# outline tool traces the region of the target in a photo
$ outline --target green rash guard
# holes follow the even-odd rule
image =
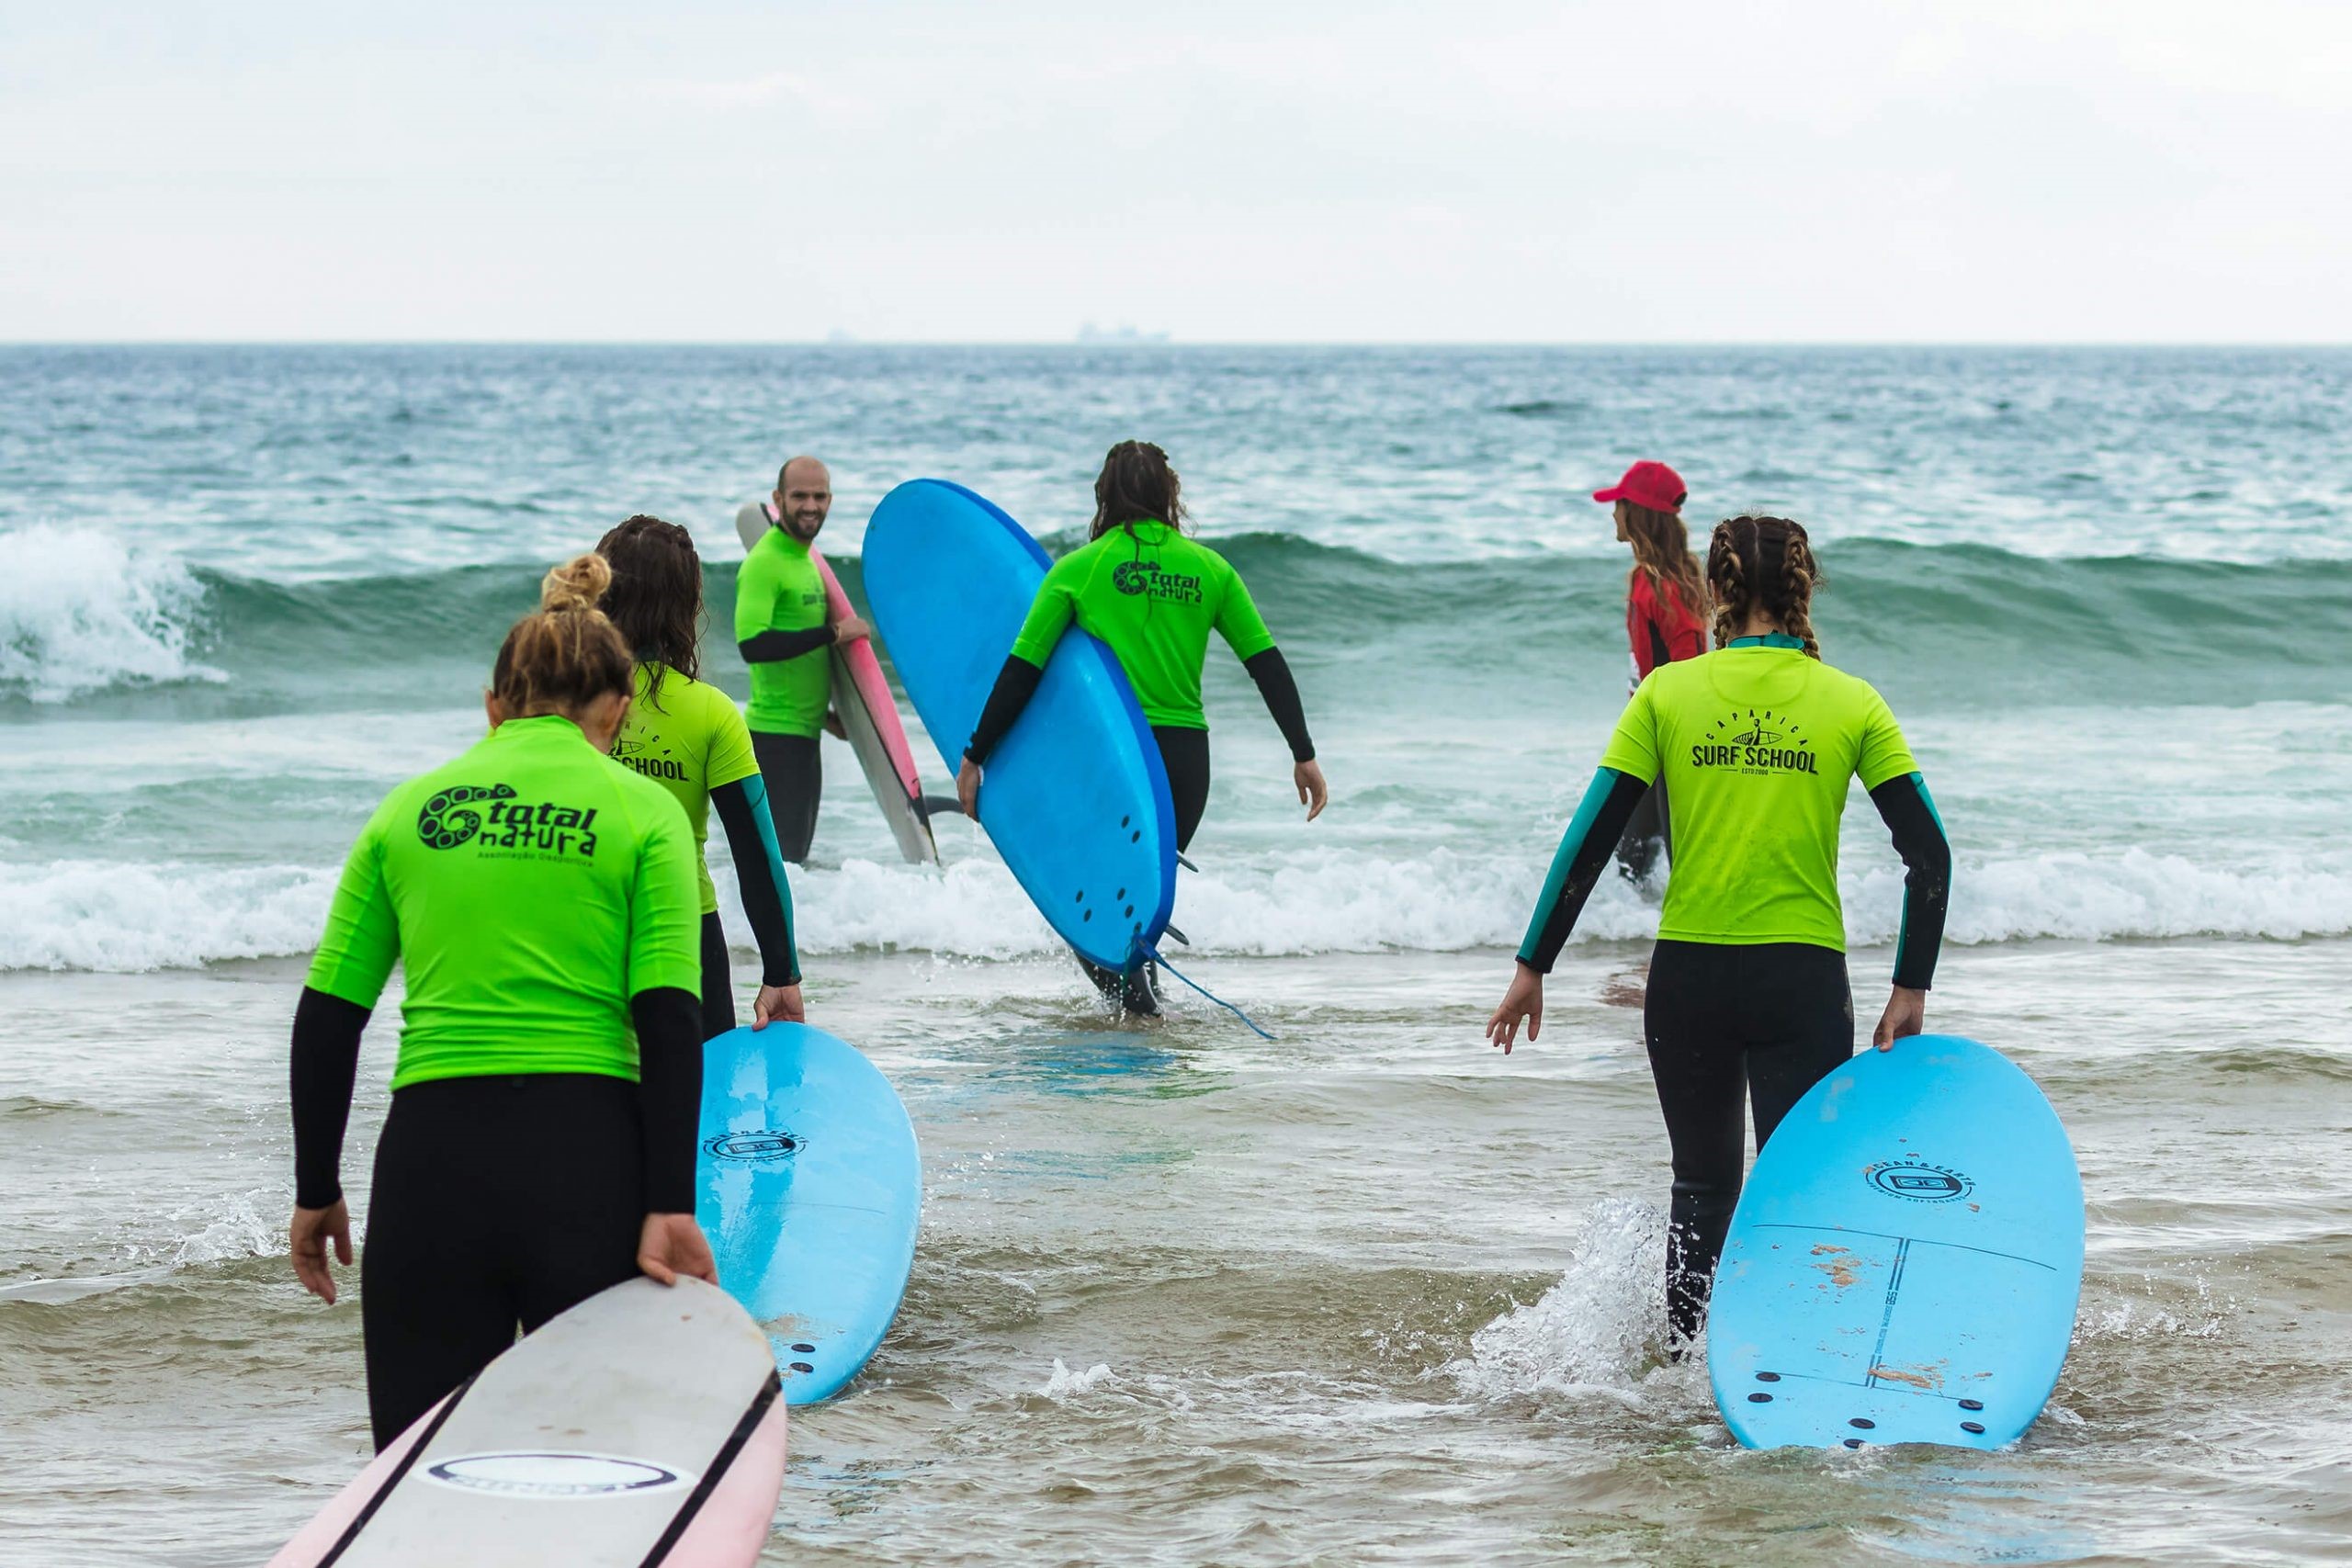
[[[662,787],[596,752],[571,720],[552,716],[509,721],[454,761],[395,788],[369,820],[347,859],[307,982],[312,989],[372,1010],[397,958],[408,975],[393,1089],[437,1079],[501,1074],[584,1073],[637,1080],[639,1069],[629,998],[659,987],[699,993],[701,971],[692,832],[678,802]]]
[[[748,554],[738,573],[734,615],[735,638],[739,643],[770,631],[802,631],[820,626],[828,621],[825,586],[807,544],[778,526],[771,526]],[[822,647],[797,658],[751,664],[748,728],[758,732],[814,737],[820,732],[831,696],[831,658]]]
[[[636,673],[633,702],[611,753],[626,767],[662,784],[678,800],[691,826],[702,913],[717,912],[718,899],[706,858],[711,790],[760,773],[745,720],[730,698],[715,687],[662,666],[639,665]],[[656,670],[661,677],[658,695],[647,695]]]
[[[1214,628],[1244,661],[1275,646],[1240,577],[1221,556],[1161,522],[1146,521],[1114,528],[1055,563],[1041,584],[1012,650],[1012,655],[1042,669],[1072,620],[1108,645],[1121,662],[1149,725],[1205,729],[1200,686],[1209,635]]]
[[[1758,638],[1654,669],[1627,705],[1600,765],[1648,784],[1663,779],[1676,828],[1672,863],[1658,931],[1660,940],[1733,944],[1802,942],[1844,952],[1845,927],[1837,879],[1840,825],[1850,779],[1859,776],[1867,791],[1918,771],[1885,701],[1868,683],[1806,656],[1793,638]]]

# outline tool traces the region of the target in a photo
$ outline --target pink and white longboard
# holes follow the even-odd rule
[[[529,1335],[413,1425],[271,1560],[270,1568],[743,1568],[755,1561],[770,1532],[786,1464],[786,1414],[767,1336],[724,1291],[687,1279],[670,1288],[641,1278],[601,1292]]]
[[[904,859],[912,863],[937,863],[938,857],[913,753],[885,673],[870,638],[832,649],[832,705]],[[829,619],[838,621],[854,609],[828,562],[812,545],[810,552],[826,585]],[[738,513],[739,534],[748,550],[776,520],[765,502],[744,505]]]

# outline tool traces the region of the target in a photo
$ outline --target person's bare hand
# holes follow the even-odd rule
[[[692,1213],[648,1213],[643,1223],[636,1261],[643,1273],[664,1285],[673,1285],[681,1275],[718,1284],[715,1260],[707,1238]]]
[[[775,1021],[806,1023],[805,1012],[800,984],[795,983],[785,987],[760,986],[754,1001],[752,1027],[756,1032]]]
[[[1923,1031],[1927,992],[1923,990],[1896,986],[1893,988],[1889,1002],[1873,1033],[1872,1043],[1881,1052],[1889,1051],[1896,1040],[1919,1034]]]
[[[832,623],[836,645],[845,645],[854,641],[870,637],[873,632],[869,624],[856,615],[852,613]]]
[[[337,1301],[337,1288],[330,1269],[326,1248],[332,1242],[334,1258],[346,1268],[354,1261],[346,1201],[340,1199],[324,1209],[294,1208],[289,1227],[290,1256],[296,1276],[304,1288],[331,1306]]]
[[[1511,1051],[1521,1021],[1525,1021],[1528,1038],[1532,1043],[1539,1036],[1543,1010],[1543,976],[1522,961],[1516,964],[1513,978],[1504,998],[1490,1016],[1486,1026],[1486,1035],[1508,1055]]]
[[[1329,792],[1327,783],[1317,761],[1311,759],[1295,764],[1294,778],[1299,801],[1307,807],[1306,820],[1312,822],[1328,805]]]
[[[967,756],[962,760],[956,778],[956,794],[963,814],[974,821],[978,821],[978,794],[985,776],[981,766]]]

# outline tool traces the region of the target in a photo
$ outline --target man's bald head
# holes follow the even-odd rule
[[[780,468],[777,485],[772,498],[782,526],[803,542],[813,541],[824,525],[831,501],[830,474],[826,465],[813,457],[803,455],[791,457]]]

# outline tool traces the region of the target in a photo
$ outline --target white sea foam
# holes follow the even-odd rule
[[[1112,1369],[1106,1363],[1097,1363],[1081,1371],[1074,1371],[1056,1357],[1051,1374],[1046,1385],[1037,1391],[1040,1395],[1059,1402],[1072,1396],[1089,1393],[1111,1376]]]
[[[68,859],[33,866],[0,863],[0,969],[145,970],[308,952],[315,942],[336,873],[331,867],[133,864]],[[1519,861],[1437,851],[1421,859],[1384,859],[1321,851],[1181,879],[1175,921],[1202,954],[1295,955],[1328,952],[1453,951],[1517,945],[1539,874]],[[2352,933],[2352,865],[2337,856],[2291,869],[2265,865],[2224,870],[2132,849],[2115,855],[2054,854],[1961,866],[1948,938],[1960,945],[2040,939],[2105,940],[2208,936],[2279,940]],[[811,954],[895,949],[996,961],[1057,954],[1060,943],[999,861],[974,857],[943,870],[859,861],[792,874],[798,942]],[[1876,867],[1846,879],[1849,937],[1859,946],[1891,942],[1901,919],[1901,872]],[[1577,942],[1645,939],[1656,931],[1657,908],[1613,875],[1603,877],[1580,920]],[[723,849],[713,861],[723,918],[737,945],[749,939]]]
[[[167,554],[131,550],[120,537],[103,530],[43,524],[0,532],[0,693],[15,692],[40,704],[60,703],[114,684],[224,680],[225,676],[187,658],[187,647],[203,587],[179,560]]]
[[[1443,1369],[1473,1398],[1496,1399],[1537,1394],[1599,1395],[1630,1404],[1639,1402],[1642,1380],[1657,1367],[1656,1353],[1666,1322],[1663,1272],[1667,1220],[1657,1206],[1617,1198],[1600,1202],[1588,1215],[1563,1278],[1534,1303],[1514,1308],[1473,1334],[1469,1354]]]
[[[189,865],[130,865],[92,861],[62,861],[30,866],[0,863],[0,970],[62,969],[119,972],[198,966],[209,961],[306,953],[317,940],[335,876],[334,871],[283,866],[243,868]]]

